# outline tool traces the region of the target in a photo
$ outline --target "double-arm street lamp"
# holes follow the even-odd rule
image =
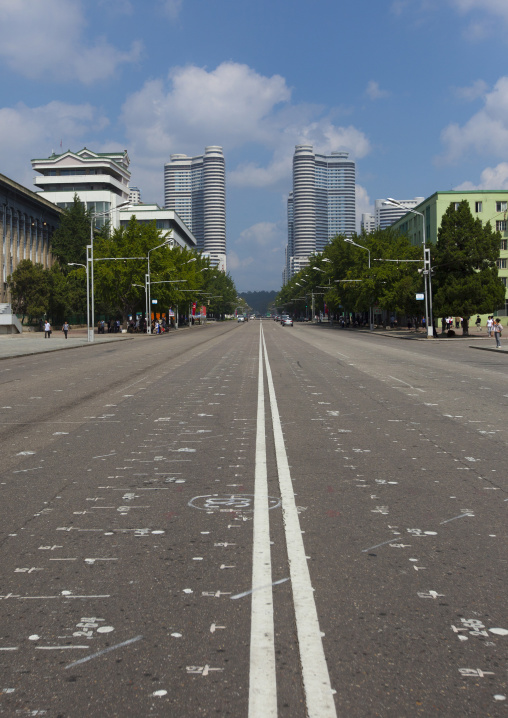
[[[422,217],[422,224],[423,256],[424,266],[423,272],[424,278],[425,317],[428,338],[433,338],[433,322],[432,299],[431,265],[430,248],[426,248],[426,237],[425,218],[424,214],[406,206],[402,203],[392,198],[388,198],[383,204],[402,208],[409,212]]]
[[[344,238],[344,242],[345,241],[355,246],[363,249],[368,252],[368,267],[370,271],[371,265],[371,257],[370,250],[366,247],[362,245],[355,243],[352,239],[348,238]],[[371,332],[374,328],[372,308],[372,304],[370,304],[369,311],[369,322]]]
[[[90,245],[87,246],[87,268],[90,261],[91,267],[90,271],[91,275],[91,309],[89,313],[87,310],[87,322],[91,317],[91,327],[89,322],[87,325],[87,335],[88,342],[94,342],[94,258],[93,254],[94,226],[97,217],[106,216],[117,210],[130,204],[130,199],[103,212],[91,213],[90,228]],[[87,273],[87,284],[88,282],[88,271]]]
[[[166,240],[161,244],[153,248],[147,252],[147,273],[145,277],[145,283],[147,288],[146,295],[146,307],[147,329],[147,334],[151,334],[151,289],[150,266],[150,253],[160,248],[165,246],[169,246],[174,247],[174,240],[171,238],[166,238]]]

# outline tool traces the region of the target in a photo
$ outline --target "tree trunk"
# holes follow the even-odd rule
[[[463,336],[469,336],[469,318],[463,318],[462,324],[463,332]]]

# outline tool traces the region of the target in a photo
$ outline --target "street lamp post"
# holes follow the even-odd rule
[[[117,210],[130,204],[130,200],[115,206],[104,212],[94,213],[91,214],[90,229],[90,244],[87,248],[87,263],[91,262],[91,328],[89,323],[87,326],[88,342],[94,342],[94,287],[93,242],[94,236],[93,232],[95,219],[100,216],[105,216]]]
[[[169,245],[174,246],[174,240],[168,237],[163,243],[153,248],[147,252],[147,273],[145,276],[145,280],[147,287],[147,313],[146,317],[147,323],[147,334],[151,334],[151,292],[150,269],[150,253],[155,250],[164,246],[168,246]]]
[[[401,207],[408,212],[418,215],[422,218],[422,229],[424,269],[423,268],[424,281],[425,315],[428,338],[433,338],[433,322],[432,299],[431,264],[430,250],[426,246],[426,239],[425,218],[424,214],[413,209],[406,207],[400,202],[392,198],[388,198],[383,204]]]
[[[345,238],[344,242],[345,241],[355,246],[363,249],[368,252],[368,267],[370,271],[371,265],[371,257],[370,250],[366,247],[362,245],[356,244],[353,240],[349,238]],[[369,318],[370,330],[373,331],[374,327],[373,323],[372,304],[370,304],[369,311]]]
[[[86,265],[79,263],[68,263],[69,266],[80,266],[85,268],[86,272],[87,297],[87,334],[88,336],[90,321],[90,302],[89,291],[90,287],[89,282],[89,264],[88,259],[89,247],[87,244],[87,261]],[[87,341],[90,341],[89,337]]]

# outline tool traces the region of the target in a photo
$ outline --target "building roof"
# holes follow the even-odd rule
[[[63,210],[59,207],[42,196],[41,193],[36,193],[27,188],[4,175],[0,173],[0,183],[25,196],[32,201],[34,201],[44,206],[49,210],[53,211],[58,214],[62,214]]]
[[[124,171],[128,168],[130,161],[127,150],[116,152],[98,153],[85,147],[76,152],[69,150],[59,154],[53,152],[50,157],[42,158],[35,158],[30,161],[33,163],[49,163],[54,164],[60,161],[66,156],[74,157],[80,161],[94,161],[108,159]]]

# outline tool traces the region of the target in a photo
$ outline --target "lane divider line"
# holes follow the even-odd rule
[[[267,469],[264,384],[263,355],[260,335],[259,346],[256,442],[255,457],[254,508],[253,521],[253,554],[250,655],[249,682],[249,718],[277,718],[277,700],[272,580]]]
[[[336,710],[325,657],[317,612],[295,499],[282,428],[263,330],[260,326],[271,411],[278,474],[291,581],[304,689],[306,698],[307,714],[309,718],[336,718]]]

